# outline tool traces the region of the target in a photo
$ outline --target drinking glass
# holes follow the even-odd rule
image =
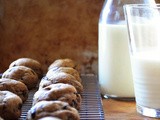
[[[145,116],[160,118],[160,5],[158,4],[156,5],[128,4],[124,6],[125,17],[127,21],[128,30],[129,36],[129,45],[130,51],[131,65],[133,77],[135,94],[137,112]]]

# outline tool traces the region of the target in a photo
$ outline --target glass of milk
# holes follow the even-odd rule
[[[128,4],[132,4],[136,3],[141,4],[155,4],[155,0],[105,0],[104,4],[101,11],[98,27],[99,27],[98,32],[99,32],[98,37],[98,77],[102,95],[106,98],[111,98],[125,100],[133,100],[135,96],[134,92],[133,79],[132,75],[130,58],[129,51],[128,43],[129,39],[127,30],[127,26],[124,15],[123,6],[123,5]]]
[[[135,96],[136,100],[137,112],[143,115],[151,117],[160,118],[160,5],[146,5],[138,4],[130,5],[129,4],[124,6],[124,9],[128,25],[129,39],[130,51],[132,72],[134,84]]]

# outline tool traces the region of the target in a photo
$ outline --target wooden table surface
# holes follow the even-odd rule
[[[102,99],[102,101],[105,117],[106,120],[157,120],[157,119],[146,117],[145,117],[141,115],[136,112],[136,106],[135,101],[122,101],[110,99]]]

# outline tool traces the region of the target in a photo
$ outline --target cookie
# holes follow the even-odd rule
[[[39,80],[37,74],[30,68],[23,66],[14,66],[16,67],[11,67],[4,72],[2,76],[2,78],[8,78],[16,80],[22,82],[26,85],[29,90],[35,88]]]
[[[48,86],[38,90],[34,95],[33,98],[33,105],[34,105],[40,101],[48,100],[46,101],[54,100],[58,100],[66,102],[70,104],[71,106],[77,108],[75,109],[80,109],[81,102],[81,98],[80,94],[77,93],[77,91],[74,86],[67,84],[62,83],[58,83],[56,84],[52,84]]]
[[[83,88],[82,84],[75,79],[76,78],[71,75],[67,73],[61,72],[58,73],[54,74],[51,76],[49,77],[51,78],[44,77],[42,78],[40,84],[39,85],[39,89],[43,88],[49,85],[59,83],[63,83],[72,85],[76,88],[77,92],[81,94],[83,92]]]
[[[82,81],[78,72],[78,71],[70,67],[61,67],[57,68],[53,68],[48,71],[46,75],[49,79],[51,75],[52,77],[53,74],[57,74],[58,72],[62,72],[67,73],[75,77],[75,79],[79,81],[80,83]]]
[[[77,120],[81,119],[79,117],[78,111],[74,108],[70,106],[69,105],[68,103],[60,101],[43,101],[39,102],[28,111],[27,116],[27,120],[37,120],[44,117],[49,116],[51,116],[59,118],[63,120]]]
[[[8,120],[18,120],[18,119],[21,115],[22,101],[20,97],[13,93],[8,91],[0,91],[0,115],[3,119]]]
[[[76,62],[71,59],[67,58],[63,59],[58,59],[53,62],[48,68],[48,70],[49,70],[56,67],[71,67],[77,70],[78,71],[80,71],[80,67],[79,66]]]
[[[6,91],[6,90],[11,92],[17,95],[21,98],[23,102],[27,100],[28,96],[28,91],[29,93],[27,86],[23,83],[22,82],[7,78],[1,78],[0,81],[0,91]]]
[[[61,119],[56,117],[50,116],[46,116],[48,117],[44,117],[37,120],[63,120]]]
[[[34,70],[37,74],[40,80],[41,79],[43,75],[42,65],[41,65],[39,61],[38,63],[38,61],[31,58],[20,58],[12,62],[9,66],[10,69],[10,67],[19,66],[25,66],[30,68]]]

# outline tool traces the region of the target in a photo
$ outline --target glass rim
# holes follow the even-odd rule
[[[127,7],[138,8],[143,8],[147,7],[152,8],[158,8],[159,10],[160,6],[160,2],[159,4],[126,4],[122,7],[126,7],[125,8]]]

